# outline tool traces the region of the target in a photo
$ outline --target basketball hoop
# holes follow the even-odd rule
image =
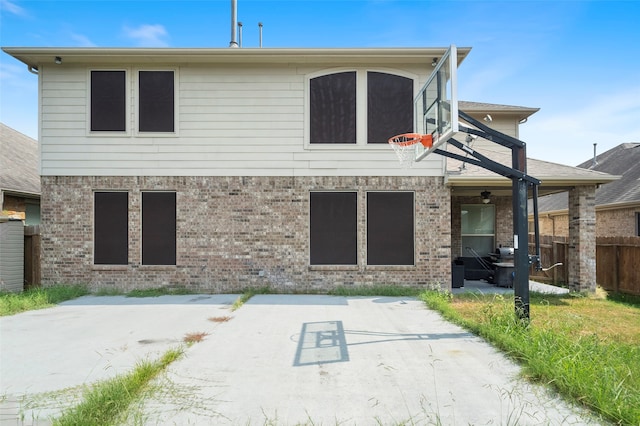
[[[414,164],[416,156],[416,151],[419,143],[425,148],[431,148],[433,144],[433,140],[432,135],[415,133],[407,133],[403,134],[397,135],[388,140],[388,142],[394,150],[402,166],[409,169]]]

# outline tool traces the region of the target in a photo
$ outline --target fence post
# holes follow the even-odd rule
[[[620,270],[620,245],[616,244],[615,245],[615,265],[613,273],[614,277],[613,276],[614,286],[614,292],[619,293]]]
[[[41,282],[40,257],[40,238],[39,226],[24,226],[24,237],[25,241],[24,252],[25,259],[24,266],[25,270],[24,275],[25,280],[24,285],[25,289],[40,286]]]

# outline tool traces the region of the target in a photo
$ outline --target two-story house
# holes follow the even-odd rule
[[[399,167],[386,139],[413,129],[413,98],[430,74],[432,60],[444,55],[446,48],[286,49],[4,48],[6,52],[39,74],[42,201],[42,277],[45,285],[61,282],[125,289],[177,285],[200,291],[237,291],[249,286],[270,286],[281,291],[325,290],[340,285],[389,284],[451,288],[451,262],[469,245],[486,250],[512,245],[510,180],[432,155],[409,169]],[[609,178],[603,174],[570,167],[530,162],[529,173],[539,178],[554,177],[541,191],[580,187],[578,204],[587,216],[594,207],[581,198]],[[462,102],[460,108],[479,117],[491,112],[494,127],[517,138],[519,124],[537,109]],[[576,282],[589,279],[589,233],[586,242],[578,244]],[[499,156],[505,154],[482,140],[474,142]],[[490,203],[483,203],[480,193],[491,192]],[[471,49],[458,48],[460,62]]]

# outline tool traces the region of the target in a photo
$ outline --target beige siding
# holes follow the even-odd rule
[[[313,66],[303,65],[254,66],[247,64],[235,66],[205,66],[177,67],[169,65],[142,69],[174,69],[177,77],[176,133],[169,135],[137,135],[136,130],[136,105],[135,74],[138,68],[131,64],[121,64],[107,69],[125,69],[128,73],[128,129],[125,134],[99,135],[89,133],[89,67],[43,67],[41,71],[41,142],[43,175],[168,176],[315,176],[319,175],[338,176],[386,175],[391,176],[441,176],[443,172],[443,159],[435,155],[428,157],[411,169],[401,168],[392,150],[386,146],[368,146],[361,141],[357,146],[320,147],[305,145],[306,101],[306,80],[308,76],[336,68],[330,64]],[[416,75],[416,92],[426,79],[427,67],[410,67],[399,71],[373,65],[351,68],[365,73],[367,69]]]
[[[507,115],[503,116],[495,114],[492,114],[492,120],[490,127],[502,133],[513,137],[518,138],[518,124],[516,119],[512,116]],[[511,153],[511,149],[503,146],[491,141],[486,140],[482,138],[478,138],[473,144],[473,148],[484,153],[492,152]],[[464,135],[459,135],[457,139],[462,142],[466,139]]]

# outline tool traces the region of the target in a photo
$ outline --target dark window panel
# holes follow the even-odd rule
[[[124,265],[128,264],[128,192],[95,192],[94,197],[94,264]]]
[[[139,71],[139,132],[174,132],[174,71]]]
[[[353,192],[311,192],[310,197],[310,264],[315,265],[357,265],[357,194]]]
[[[368,86],[367,97],[368,132],[367,133],[368,143],[387,143],[389,138],[399,134],[413,132],[413,80],[405,77],[377,72],[368,72],[367,77]]]
[[[414,265],[414,194],[410,192],[368,192],[367,197],[367,265]]]
[[[310,143],[356,143],[356,72],[344,72],[343,73],[331,74],[311,79],[310,84]]]
[[[142,192],[142,263],[146,265],[176,265],[176,192]]]
[[[126,131],[126,102],[125,71],[91,71],[91,100],[90,125],[91,131]]]

